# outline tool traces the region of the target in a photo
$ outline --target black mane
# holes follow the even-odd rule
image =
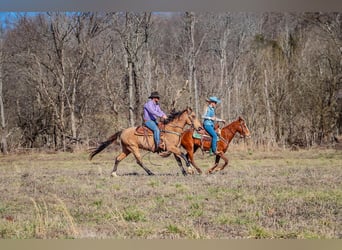
[[[169,114],[167,119],[163,121],[163,125],[164,123],[165,125],[171,122],[177,118],[179,118],[183,113],[187,111],[187,109],[186,109],[182,111],[171,111],[171,113]]]

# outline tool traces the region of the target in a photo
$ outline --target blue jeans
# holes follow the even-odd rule
[[[153,131],[154,136],[154,140],[156,148],[160,147],[159,146],[160,136],[160,131],[158,127],[157,122],[152,120],[149,120],[145,122],[146,127],[147,127]]]
[[[216,133],[213,125],[204,125],[205,130],[209,133],[212,138],[212,141],[211,146],[212,152],[214,152],[215,154],[217,147],[217,143],[218,137]]]

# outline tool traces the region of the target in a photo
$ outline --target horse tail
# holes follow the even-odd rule
[[[99,153],[111,144],[121,135],[122,131],[119,131],[110,137],[105,141],[101,143],[100,144],[98,147],[90,151],[89,156],[89,160],[93,160],[92,159],[95,155]]]

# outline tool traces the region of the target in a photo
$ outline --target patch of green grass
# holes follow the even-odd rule
[[[242,225],[249,225],[254,223],[254,221],[251,217],[247,216],[243,216],[239,217],[237,216],[230,219],[229,224]]]
[[[160,185],[159,181],[155,180],[152,180],[148,182],[148,185],[154,188],[154,187],[158,187]]]
[[[260,226],[253,225],[249,230],[249,236],[256,239],[263,239],[272,238],[272,234],[266,229]]]
[[[136,236],[144,238],[147,238],[148,236],[153,234],[153,229],[152,229],[148,227],[141,227],[135,230],[135,232]]]
[[[189,188],[183,184],[179,183],[177,183],[176,182],[175,187],[177,191],[177,192],[181,193],[185,193],[189,191]]]
[[[113,190],[118,191],[121,189],[120,185],[116,184],[113,184],[112,187]]]
[[[157,205],[161,205],[165,204],[166,199],[164,199],[166,198],[162,196],[159,196],[155,197],[155,200]]]
[[[124,210],[123,215],[124,220],[130,222],[143,222],[147,221],[146,218],[145,214],[141,211],[134,207],[128,207],[128,208]]]
[[[297,237],[301,239],[324,239],[325,237],[314,232],[306,231],[299,233]]]
[[[92,203],[97,209],[101,208],[103,204],[103,200],[97,200]]]
[[[225,225],[229,223],[230,219],[229,216],[220,214],[219,216],[214,219],[215,222],[221,225]]]
[[[200,217],[202,216],[204,212],[203,207],[203,205],[199,203],[195,202],[193,202],[190,206],[190,210],[189,214],[190,216],[195,218]]]
[[[170,224],[166,226],[166,228],[169,233],[178,234],[182,233],[182,231],[178,226],[171,224]]]

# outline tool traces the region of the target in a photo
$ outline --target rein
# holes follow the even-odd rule
[[[165,129],[166,126],[169,126],[175,128],[182,129],[180,130],[184,131],[185,124],[182,128],[181,126],[168,123],[169,124],[163,124]],[[180,137],[182,134],[183,133],[179,133],[174,131],[169,131],[164,129],[160,131],[166,133],[174,134]],[[191,127],[194,127],[193,121],[189,115],[190,114],[187,114],[189,119],[191,122]]]
[[[178,136],[181,136],[181,133],[176,132],[172,131],[165,130],[161,130],[161,132],[172,134],[174,134]]]
[[[171,134],[177,135],[178,137],[178,146],[180,146],[181,141],[181,137],[182,133],[183,132],[186,125],[186,123],[182,128],[181,126],[168,123],[169,124],[164,124],[164,129],[160,132]],[[178,132],[166,130],[165,129],[166,126],[168,126],[182,130],[181,131],[181,132]],[[192,120],[190,116],[189,115],[188,113],[187,116],[188,114],[188,118],[191,122],[191,126],[194,127],[193,118]]]
[[[228,141],[224,138],[221,136],[219,136],[220,140],[221,140],[226,144],[228,145],[229,143],[229,141]]]
[[[234,136],[236,132],[234,133],[230,128],[228,124],[227,128],[232,135]]]
[[[220,135],[219,137],[225,144],[229,145],[229,141],[228,140],[224,138]],[[225,128],[227,128],[227,130],[231,133],[233,137],[235,136],[236,132],[234,133],[230,128],[228,124]]]

